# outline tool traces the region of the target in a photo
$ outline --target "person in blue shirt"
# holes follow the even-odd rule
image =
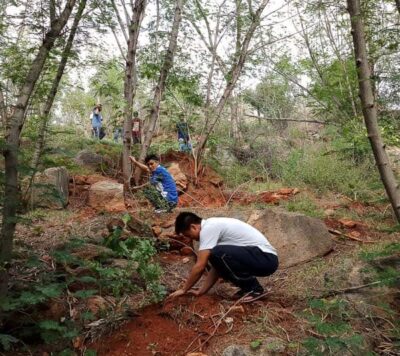
[[[101,104],[94,106],[94,108],[91,116],[92,128],[92,136],[95,138],[100,139],[100,135],[102,126],[102,121],[103,119],[101,113],[102,108]]]
[[[166,168],[159,164],[159,158],[153,154],[145,157],[145,164],[141,163],[132,156],[130,156],[130,161],[141,169],[147,172],[151,173],[150,178],[150,187],[146,187],[143,192],[147,198],[155,208],[155,213],[169,212],[178,204],[178,194],[175,181]]]

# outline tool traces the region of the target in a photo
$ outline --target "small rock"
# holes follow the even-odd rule
[[[343,225],[343,226],[348,228],[352,228],[356,227],[357,223],[351,220],[347,219],[341,219],[337,221]]]
[[[126,209],[124,200],[123,195],[123,184],[113,181],[101,181],[94,184],[90,186],[88,205],[93,208],[97,210],[103,210],[113,212],[119,211],[123,211]]]
[[[352,231],[348,234],[353,237],[358,238],[361,236],[361,233],[357,231]]]
[[[86,300],[87,304],[87,308],[95,315],[97,315],[99,311],[105,310],[107,306],[107,302],[103,297],[99,296],[94,296],[92,297],[91,297]]]
[[[161,227],[159,226],[153,226],[152,229],[152,231],[155,237],[157,237],[161,235],[162,231]]]
[[[324,215],[327,216],[333,216],[335,214],[335,210],[331,209],[327,209],[324,211]]]
[[[190,258],[188,257],[186,257],[182,259],[182,263],[185,264],[189,262],[190,260]]]
[[[275,337],[269,337],[265,339],[264,339],[262,343],[262,347],[260,350],[260,354],[265,355],[271,355],[280,354],[284,352],[286,348],[286,344],[285,343],[282,339]]]
[[[231,345],[224,349],[224,350],[222,354],[224,356],[249,356],[249,355],[242,346],[235,345]]]
[[[177,188],[184,191],[187,189],[188,181],[187,177],[186,176],[181,170],[178,163],[174,162],[168,167],[169,174],[170,173],[171,174],[176,184]]]

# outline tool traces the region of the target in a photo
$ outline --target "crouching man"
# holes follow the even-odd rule
[[[177,217],[175,223],[175,230],[177,234],[181,234],[194,240],[199,240],[199,250],[197,262],[193,267],[183,287],[172,293],[169,297],[177,297],[189,292],[198,296],[207,292],[216,282],[220,277],[240,288],[234,296],[238,298],[243,298],[242,302],[249,302],[259,299],[264,295],[264,291],[256,277],[270,276],[278,269],[278,257],[276,251],[261,232],[248,224],[234,218],[215,217],[207,219],[203,219],[191,212],[182,212]],[[203,284],[198,290],[191,290],[206,270],[209,261],[212,267],[208,272]]]

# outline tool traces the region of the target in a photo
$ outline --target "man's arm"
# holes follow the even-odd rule
[[[207,265],[209,257],[212,251],[208,250],[203,250],[199,252],[197,261],[195,265],[193,267],[188,278],[185,283],[183,288],[179,289],[171,294],[170,295],[169,297],[177,297],[186,293],[193,287],[200,278],[202,275]]]
[[[131,156],[129,157],[131,161],[141,169],[147,172],[150,172],[150,169],[144,164],[135,159],[135,157]]]
[[[203,284],[199,290],[193,293],[194,294],[197,296],[199,296],[208,292],[218,280],[219,276],[215,268],[213,266],[210,271],[209,270],[206,278]]]

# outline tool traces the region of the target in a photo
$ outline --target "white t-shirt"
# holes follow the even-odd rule
[[[201,228],[199,242],[199,250],[209,250],[218,245],[250,246],[255,246],[260,248],[263,252],[270,253],[277,255],[277,252],[264,235],[259,231],[257,229],[246,223],[237,219],[221,217],[213,217],[215,218],[203,219],[201,222]]]

